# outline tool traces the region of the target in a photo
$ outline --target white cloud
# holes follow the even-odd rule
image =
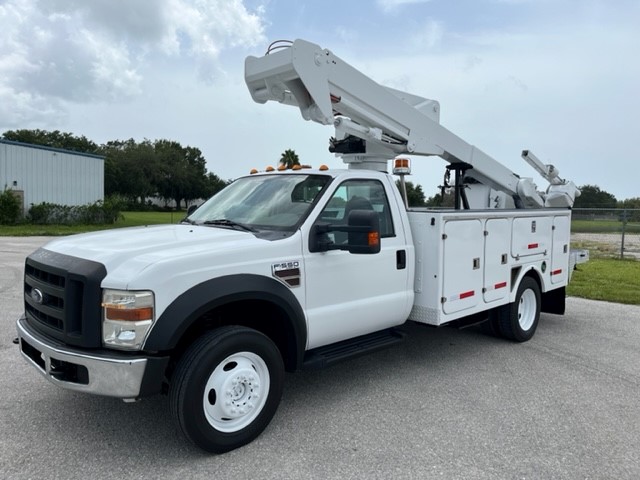
[[[199,77],[209,82],[220,73],[219,56],[225,49],[241,46],[252,46],[264,40],[263,13],[261,7],[250,13],[240,0],[163,0],[152,2],[141,0],[10,0],[0,3],[0,91],[0,128],[26,127],[30,120],[37,123],[46,118],[53,119],[65,114],[65,102],[124,101],[143,92],[148,64],[161,57],[175,67],[197,71]]]
[[[443,23],[430,18],[424,24],[423,28],[421,29],[413,35],[412,42],[415,46],[417,48],[421,50],[428,49],[432,49],[440,45],[445,33],[445,29]]]
[[[172,54],[185,53],[195,59],[198,65],[201,78],[208,81],[213,79],[217,70],[216,62],[221,50],[227,47],[246,46],[253,46],[264,41],[263,11],[260,7],[256,13],[249,13],[240,0],[223,0],[206,2],[198,1],[192,3],[181,0],[168,0],[166,14],[167,24],[162,41],[162,46],[165,52]]]
[[[139,94],[141,90],[142,77],[133,64],[128,46],[122,41],[114,43],[87,29],[82,29],[78,32],[77,49],[85,49],[87,57],[91,59],[90,74],[93,80],[91,85],[94,95],[99,95],[99,98],[116,100],[125,97]]]
[[[0,83],[0,122],[5,123],[7,127],[23,128],[27,128],[32,125],[55,125],[65,120],[67,116],[58,99],[51,99],[24,91],[18,91]]]

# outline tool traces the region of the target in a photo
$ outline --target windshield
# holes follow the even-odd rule
[[[235,224],[253,229],[290,230],[296,228],[299,223],[308,213],[324,188],[331,181],[331,176],[317,175],[289,174],[291,175],[260,175],[240,178],[225,188],[206,202],[188,217],[189,223],[229,226]]]

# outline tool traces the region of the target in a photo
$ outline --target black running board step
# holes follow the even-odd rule
[[[326,346],[317,348],[309,351],[305,354],[303,366],[303,370],[311,370],[324,368],[344,360],[373,352],[400,343],[407,335],[404,331],[394,328],[389,329],[358,337]]]

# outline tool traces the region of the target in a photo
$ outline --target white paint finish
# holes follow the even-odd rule
[[[44,248],[57,252],[100,262],[106,266],[107,275],[101,284],[103,288],[142,290],[152,290],[155,294],[157,317],[161,314],[174,299],[197,284],[214,278],[236,274],[253,274],[272,278],[271,264],[301,256],[301,241],[299,232],[290,237],[277,241],[268,241],[257,238],[251,233],[207,226],[175,225],[153,226],[110,230],[72,236],[50,242]],[[303,308],[305,300],[303,283],[302,288],[291,289]]]
[[[483,295],[484,301],[488,303],[503,299],[510,292],[510,270],[509,261],[510,235],[510,221],[505,218],[496,218],[486,220],[485,229],[487,233],[485,238],[484,253],[484,280],[483,287],[484,291]]]
[[[512,239],[512,256],[516,258],[535,255],[542,255],[549,252],[551,245],[551,229],[553,220],[551,214],[546,216],[528,217],[514,218],[513,222]]]
[[[398,208],[397,190],[388,176],[375,172],[364,171],[339,174],[323,198],[303,227],[303,238],[307,239],[311,227],[332,195],[346,179],[376,180],[382,183],[393,215],[395,236],[381,239],[381,251],[377,254],[351,254],[347,251],[309,252],[307,240],[303,243],[306,278],[307,312],[309,328],[308,349],[317,347],[404,323],[408,316],[413,302],[412,282],[414,271],[414,255],[410,237],[405,236],[406,213]],[[397,250],[406,250],[406,269],[396,269],[396,254]]]
[[[444,313],[449,314],[458,312],[477,306],[481,300],[483,249],[483,223],[478,219],[459,220],[447,221],[444,226],[444,233],[447,237],[442,240],[444,244],[443,253],[443,289],[442,296],[444,300],[442,307]]]
[[[522,277],[531,270],[538,272],[542,282],[542,293],[566,285],[568,281],[566,277],[553,285],[550,280],[551,248],[551,226],[555,217],[567,227],[556,230],[558,242],[569,242],[570,210],[518,210],[450,211],[417,209],[408,213],[416,251],[415,298],[410,319],[432,325],[441,325],[470,314],[481,312],[513,301],[517,288]],[[468,308],[456,308],[450,304],[450,296],[475,290],[475,297],[483,286],[486,290],[480,301]],[[517,257],[511,255],[511,243],[515,236],[522,242],[540,243],[547,248],[535,254]],[[480,264],[483,273],[480,279],[475,279],[473,272],[469,273],[467,263],[478,256],[474,252],[481,249]],[[462,228],[458,231],[449,227],[461,221],[470,222],[480,222],[483,230],[477,234]],[[459,244],[454,247],[447,246],[453,235]],[[531,236],[531,221],[536,221],[536,233]],[[508,281],[507,288],[495,289],[495,285]],[[501,263],[503,253],[507,253],[507,265]],[[528,227],[528,232],[516,232],[515,224],[522,230]],[[484,230],[490,233],[486,236],[482,235]],[[446,240],[441,239],[446,232]],[[511,279],[515,273],[518,278]],[[441,303],[443,296],[447,301]],[[469,296],[466,301],[472,303]],[[546,270],[542,272],[545,262]]]
[[[558,216],[553,219],[552,245],[550,277],[551,284],[567,284],[569,276],[569,260],[570,252],[569,248],[570,228],[570,221],[569,217],[563,216]]]

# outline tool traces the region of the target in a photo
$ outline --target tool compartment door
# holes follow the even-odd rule
[[[488,219],[485,226],[486,233],[485,239],[484,275],[483,296],[485,302],[490,302],[502,299],[508,294],[509,290],[510,268],[508,263],[508,259],[510,244],[510,223],[508,219],[504,218],[497,218],[495,219]]]
[[[484,247],[482,222],[476,218],[468,220],[449,220],[444,225],[443,286],[442,309],[445,314],[449,314],[472,308],[480,302],[480,293],[482,282],[482,256]]]
[[[568,279],[570,224],[570,218],[567,216],[556,216],[553,220],[552,247],[551,264],[550,276],[552,284],[566,283]]]
[[[512,246],[512,256],[516,258],[537,255],[542,255],[550,249],[550,245],[552,221],[552,217],[522,217],[513,219]]]

